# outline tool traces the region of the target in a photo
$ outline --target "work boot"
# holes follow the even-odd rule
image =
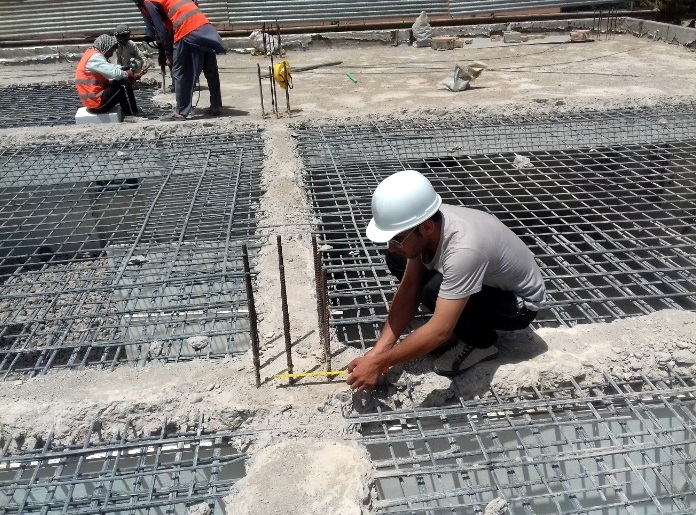
[[[211,106],[206,111],[208,115],[217,117],[221,115],[222,114],[221,107],[215,106]]]
[[[187,120],[187,117],[180,114],[176,112],[173,112],[168,114],[164,115],[159,118],[160,121],[183,121]]]
[[[447,376],[455,376],[483,361],[493,359],[497,356],[498,350],[494,344],[484,348],[474,347],[460,341],[458,344],[451,347],[441,355],[434,360],[433,365],[434,372],[440,375]]]

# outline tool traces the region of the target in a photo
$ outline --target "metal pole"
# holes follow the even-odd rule
[[[247,245],[243,243],[242,247],[244,272],[246,289],[250,324],[251,342],[256,387],[259,388],[261,384],[260,373],[260,355],[257,322],[257,317],[255,307],[249,262]]]
[[[281,295],[281,300],[283,320],[283,326],[285,341],[285,346],[287,361],[287,366],[288,374],[293,374],[292,351],[292,345],[290,333],[290,326],[285,277],[283,254],[282,249],[281,236],[277,234],[277,242],[279,266],[279,272]],[[294,378],[288,378],[290,384],[294,384]]]
[[[330,372],[332,369],[330,342],[330,331],[329,327],[330,311],[330,304],[328,292],[328,282],[326,269],[322,267],[322,293],[323,299],[322,301],[324,305],[323,314],[324,349],[324,351],[326,362],[326,371]]]
[[[276,20],[277,31],[278,43],[278,55],[281,56],[282,56],[281,44],[281,36],[280,27],[278,21]]]
[[[272,112],[276,112],[277,110],[275,106],[274,91],[274,80],[273,71],[271,66],[269,66],[270,89],[271,95],[272,108]]]
[[[320,254],[319,254],[316,235],[312,235],[312,246],[315,280],[315,292],[317,304],[318,326],[318,330],[321,348],[325,354],[324,332],[323,330],[324,310],[324,299],[322,285],[321,262]]]
[[[264,101],[263,97],[262,80],[260,68],[260,64],[257,63],[258,81],[259,85],[260,97],[262,114],[262,118],[265,118]]]
[[[289,96],[290,84],[290,75],[287,67],[286,66],[285,71],[285,79],[286,85],[285,89],[286,105],[287,114],[290,115],[291,113]]]

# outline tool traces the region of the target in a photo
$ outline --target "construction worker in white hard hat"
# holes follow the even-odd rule
[[[372,197],[372,218],[366,230],[367,237],[376,243],[387,243],[386,263],[390,270],[400,281],[383,329],[373,348],[349,363],[347,383],[355,390],[371,389],[391,367],[431,353],[436,356],[433,365],[435,373],[452,377],[482,361],[497,357],[497,330],[507,331],[524,329],[533,321],[545,298],[545,288],[541,272],[532,253],[522,240],[493,215],[461,206],[443,204],[428,179],[417,171],[405,170],[391,175],[379,184]],[[416,313],[420,303],[433,314],[428,321],[399,341]]]

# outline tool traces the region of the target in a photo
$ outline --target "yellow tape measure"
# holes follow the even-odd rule
[[[326,371],[306,372],[287,374],[279,374],[274,377],[280,379],[298,378],[305,377],[325,376],[342,375],[349,373],[347,370],[337,370],[335,371]]]

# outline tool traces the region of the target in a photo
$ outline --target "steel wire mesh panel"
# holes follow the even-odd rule
[[[204,503],[212,513],[225,514],[223,498],[235,483],[245,475],[244,460],[249,457],[236,449],[231,442],[234,432],[206,432],[200,422],[189,431],[173,432],[165,425],[155,436],[138,436],[130,423],[126,426],[121,438],[102,442],[95,427],[88,431],[84,441],[73,445],[62,445],[53,441],[52,434],[41,444],[41,448],[27,451],[17,455],[10,455],[4,449],[0,454],[0,515],[19,514],[102,514],[115,513],[150,514],[163,513],[184,515],[190,507]]]
[[[535,326],[571,326],[578,323],[606,321],[643,314],[666,308],[696,310],[696,129],[691,121],[696,111],[692,103],[670,111],[587,113],[565,117],[488,121],[486,125],[452,120],[433,123],[403,122],[397,127],[386,125],[298,127],[297,139],[309,173],[305,179],[314,210],[319,218],[318,230],[323,246],[322,261],[329,274],[332,323],[345,343],[360,345],[375,339],[395,285],[383,262],[383,246],[374,245],[363,234],[370,217],[370,196],[379,182],[390,174],[408,167],[425,173],[445,202],[481,209],[495,214],[528,244],[537,257],[548,288],[548,307],[538,315]],[[614,136],[618,142],[608,146]]]
[[[263,145],[259,131],[236,134],[218,134],[175,139],[135,140],[117,144],[7,148],[0,151],[0,165],[6,172],[0,183],[0,378],[15,373],[41,374],[52,368],[71,368],[89,365],[112,368],[121,361],[141,362],[154,359],[172,361],[202,357],[226,356],[247,350],[249,333],[241,245],[248,242],[253,254]]]
[[[687,514],[696,512],[696,379],[673,375],[667,379],[642,378],[628,382],[617,382],[606,376],[605,383],[582,387],[575,383],[571,387],[550,391],[532,390],[516,397],[502,398],[493,390],[493,397],[484,401],[461,401],[458,406],[410,411],[384,412],[353,417],[349,420],[358,425],[376,471],[376,499],[374,505],[378,513],[438,514],[473,513],[619,515]]]
[[[0,128],[10,128],[36,126],[44,126],[67,125],[75,124],[75,115],[78,108],[82,107],[73,84],[47,84],[45,85],[9,86],[0,88]],[[153,103],[153,97],[158,92],[156,88],[141,88],[134,91],[138,108],[144,113],[140,116],[151,119],[156,119],[172,110]]]

